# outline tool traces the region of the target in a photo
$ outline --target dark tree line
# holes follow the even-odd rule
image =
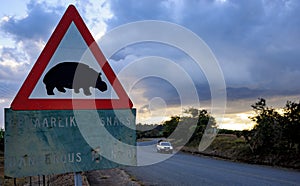
[[[0,129],[0,150],[4,151],[4,130],[2,129]]]
[[[206,127],[209,122],[213,122],[213,126],[215,125],[215,121],[213,117],[209,114],[207,110],[201,110],[193,108],[189,108],[184,111],[184,116],[180,117],[181,116],[172,116],[169,120],[165,121],[162,125],[150,125],[150,126],[139,124],[137,126],[137,136],[138,138],[149,137],[168,137],[173,133],[175,129],[179,131],[179,135],[173,137],[178,137],[179,141],[180,139],[180,135],[182,136],[192,134],[192,135],[188,142],[190,144],[198,144],[202,137],[204,131]]]
[[[243,131],[238,134],[244,136],[252,152],[253,153],[262,155],[271,154],[275,157],[290,154],[297,156],[299,156],[300,134],[300,102],[298,103],[287,101],[285,106],[279,114],[279,110],[267,106],[266,99],[260,98],[255,104],[251,105],[256,114],[252,117],[250,119],[257,123],[252,130],[248,131]]]
[[[154,138],[163,137],[163,133],[162,131],[163,129],[163,125],[154,124],[148,125],[139,123],[136,125],[136,129],[137,137],[138,139],[143,138]]]

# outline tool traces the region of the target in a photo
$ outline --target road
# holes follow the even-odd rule
[[[171,155],[157,153],[153,142],[139,143],[138,150],[138,167],[129,167],[125,168],[126,172],[138,179],[146,185],[215,185],[273,185],[300,185],[300,172],[284,169],[268,167],[266,166],[252,165],[221,160],[205,157],[201,157],[183,153],[178,153]]]

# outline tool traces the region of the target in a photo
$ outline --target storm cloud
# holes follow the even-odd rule
[[[158,20],[170,21],[186,27],[195,33],[205,41],[212,50],[218,60],[223,71],[227,87],[229,99],[256,98],[260,96],[291,95],[299,95],[300,92],[299,87],[294,81],[300,77],[300,55],[298,51],[300,51],[300,18],[300,4],[297,0],[283,1],[279,0],[271,1],[253,0],[255,1],[239,1],[235,0],[219,1],[182,1],[178,0],[160,1],[155,2],[151,1],[136,2],[132,0],[124,2],[111,0],[111,9],[115,17],[107,22],[110,28],[134,21],[153,19]],[[133,55],[129,51],[126,55]]]
[[[1,23],[1,30],[13,36],[17,42],[26,39],[40,40],[47,41],[51,33],[55,26],[58,22],[60,18],[61,12],[64,12],[64,7],[51,7],[47,6],[45,2],[41,3],[35,3],[32,0],[27,6],[28,15],[26,17],[22,18],[11,17]]]
[[[185,1],[181,0],[166,0],[158,1],[148,0],[138,1],[134,0],[82,1],[75,0],[63,1],[35,1],[31,0],[22,14],[24,16],[1,14],[0,29],[1,42],[0,49],[0,102],[7,106],[13,98],[42,50],[69,3],[74,4],[86,23],[93,36],[98,39],[107,32],[123,24],[137,21],[150,20],[166,21],[177,24],[186,28],[198,35],[209,46],[219,63],[226,83],[227,98],[231,105],[239,106],[233,101],[247,100],[247,103],[254,101],[259,97],[285,99],[290,96],[299,97],[300,89],[297,81],[300,77],[300,18],[300,2],[296,0],[198,0]],[[179,49],[169,46],[153,43],[145,43],[124,47],[109,59],[110,64],[117,74],[133,61],[149,56],[156,56],[168,59],[178,65],[188,74],[195,86],[200,101],[210,101],[211,97],[210,87],[204,73],[195,65],[195,61]],[[160,96],[168,106],[180,105],[180,96],[176,86],[169,82],[158,78],[146,78],[135,85],[131,94],[141,107],[141,112],[149,107],[147,101]],[[167,68],[157,68],[158,72],[171,74],[175,77],[179,74],[174,74]],[[184,82],[179,82],[178,86],[185,86]],[[147,71],[148,66],[139,70]],[[121,79],[122,83],[126,84],[126,79]],[[239,110],[230,108],[228,110]]]

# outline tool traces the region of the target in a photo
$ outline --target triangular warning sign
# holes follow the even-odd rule
[[[16,96],[11,105],[11,109],[16,110],[61,110],[84,109],[111,109],[132,108],[133,105],[118,79],[86,26],[83,20],[74,6],[70,5],[63,16],[36,62]],[[77,64],[76,70],[85,72],[84,77],[79,76],[80,84],[78,87],[72,87],[68,79],[73,75],[72,67]],[[97,85],[92,85],[88,84],[92,75],[97,72],[95,81]],[[57,79],[51,81],[51,87],[47,75]],[[105,95],[99,97],[95,94]],[[100,80],[97,78],[100,73]],[[70,92],[67,94],[66,88]],[[78,70],[79,66],[83,69]],[[93,88],[94,92],[90,93]],[[85,58],[81,56],[87,56]]]

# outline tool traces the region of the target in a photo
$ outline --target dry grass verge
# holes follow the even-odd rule
[[[239,139],[236,135],[228,134],[218,134],[217,136],[210,146],[203,152],[199,152],[198,147],[195,145],[186,146],[181,149],[184,153],[185,152],[220,158],[229,160],[254,164],[258,164],[274,166],[289,168],[300,170],[300,157],[296,157],[292,154],[287,154],[281,157],[276,157],[273,155],[266,156],[258,155],[253,154],[250,149],[243,137],[239,137]]]

